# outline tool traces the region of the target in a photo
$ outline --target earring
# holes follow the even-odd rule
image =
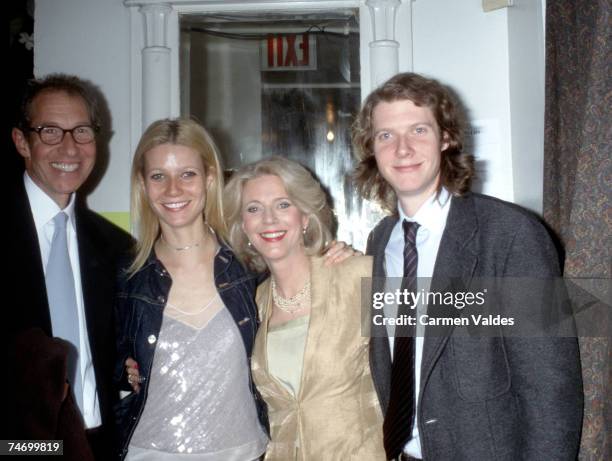
[[[252,247],[252,244],[249,240],[247,244],[248,247]]]
[[[303,235],[305,235],[307,231],[307,227],[304,227],[303,230]]]

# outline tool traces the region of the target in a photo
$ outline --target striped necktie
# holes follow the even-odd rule
[[[415,365],[415,327],[407,326],[401,329],[396,328],[391,379],[390,399],[383,426],[384,440],[384,445],[388,460],[398,457],[411,437],[415,414]],[[417,286],[417,277],[418,255],[416,247],[416,236],[419,225],[418,223],[404,220],[402,224],[404,232],[404,270],[401,288],[402,291],[416,292]],[[416,310],[409,311],[411,306],[404,304],[398,306],[398,317],[402,314],[410,314],[415,318]]]

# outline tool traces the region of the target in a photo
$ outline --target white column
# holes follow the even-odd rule
[[[142,51],[142,125],[143,130],[156,120],[169,117],[171,113],[171,50],[167,45],[168,16],[173,8],[167,4],[151,4],[143,6],[139,9],[144,18],[144,29],[145,45]]]
[[[370,62],[371,84],[373,90],[389,78],[397,73],[399,68],[399,42],[395,40],[395,28],[396,10],[400,4],[400,0],[366,0],[366,4],[369,9],[372,22],[373,40],[369,43],[370,51]]]

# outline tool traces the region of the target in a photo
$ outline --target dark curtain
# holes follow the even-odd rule
[[[565,248],[565,278],[602,279],[609,285],[611,273],[611,232],[612,210],[610,204],[612,173],[612,126],[610,112],[612,105],[612,92],[610,88],[612,56],[610,42],[610,0],[548,0],[546,8],[546,90],[544,212],[545,219],[559,235]],[[594,337],[588,334],[588,327],[582,330],[578,317],[579,331],[585,331],[580,341],[585,397],[585,407],[580,460],[610,460],[610,423],[612,419],[610,396],[612,385],[610,338]]]
[[[9,179],[21,180],[23,171],[23,159],[15,150],[11,136],[11,131],[15,123],[19,109],[20,101],[27,80],[33,77],[33,28],[34,0],[10,0],[1,4],[6,14],[5,18],[8,22],[9,30],[9,69],[6,73],[5,96],[3,100],[8,107],[9,116],[4,126],[5,160],[8,160],[10,174]]]

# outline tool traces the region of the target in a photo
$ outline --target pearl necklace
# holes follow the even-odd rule
[[[289,314],[293,314],[303,309],[311,301],[310,278],[306,283],[302,289],[295,295],[289,298],[285,298],[280,295],[277,290],[277,286],[274,278],[272,278],[271,287],[272,285],[272,296],[274,302],[279,309]]]

